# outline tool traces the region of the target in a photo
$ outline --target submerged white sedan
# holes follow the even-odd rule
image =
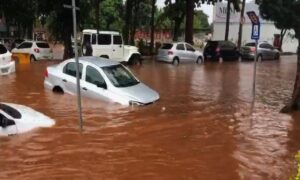
[[[0,44],[0,75],[7,75],[11,73],[15,72],[15,61],[12,61],[12,54],[6,49],[4,45]]]
[[[123,105],[144,105],[152,103],[159,99],[159,95],[158,93],[141,82],[124,66],[118,62],[98,57],[91,57],[88,56],[79,58],[79,71],[81,90],[81,94],[84,96],[100,100],[117,102]],[[76,87],[76,66],[75,59],[69,59],[57,65],[48,66],[45,72],[44,86],[48,89],[55,91],[65,92],[71,94],[76,94],[77,90]]]

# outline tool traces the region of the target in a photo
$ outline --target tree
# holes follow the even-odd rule
[[[225,36],[224,40],[228,40],[229,31],[230,21],[231,5],[232,4],[234,8],[234,10],[238,11],[240,10],[239,5],[240,1],[239,3],[239,0],[227,0],[227,10],[226,21]]]
[[[154,46],[154,34],[155,28],[154,24],[155,18],[155,12],[156,8],[155,3],[156,5],[156,0],[152,0],[151,11],[151,36],[150,49],[150,53],[152,54]]]
[[[121,27],[121,12],[123,7],[122,4],[122,0],[102,0],[101,5],[101,7],[100,16],[103,21],[103,25],[102,29],[105,28],[106,30],[110,30],[112,25],[114,29],[118,29],[118,31]]]
[[[255,2],[259,4],[260,13],[263,18],[269,20],[274,21],[276,27],[280,29],[293,29],[295,32],[295,37],[300,41],[300,1],[296,0],[284,0],[286,1],[278,0],[271,0],[273,1],[265,0],[258,0]],[[294,110],[300,110],[300,47],[298,43],[297,60],[297,71],[292,96],[290,100],[287,104],[280,112],[290,112]]]

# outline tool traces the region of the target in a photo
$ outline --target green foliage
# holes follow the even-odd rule
[[[300,2],[296,0],[284,0],[286,1],[278,0],[272,0],[272,2],[267,0],[262,0],[258,2],[261,15],[264,19],[270,20],[274,22],[277,28],[282,29],[294,29],[296,32],[298,28],[299,30],[300,24]],[[296,38],[299,38],[299,34],[298,37]]]
[[[113,29],[121,30],[122,24],[121,11],[122,13],[122,0],[102,0],[100,6],[100,12],[101,26],[102,27],[108,30],[112,28]]]

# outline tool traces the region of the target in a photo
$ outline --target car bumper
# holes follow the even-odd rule
[[[173,61],[174,57],[175,56],[157,56],[156,59],[158,61],[171,62]]]
[[[35,56],[36,60],[38,60],[51,59],[49,60],[53,59],[53,54],[36,54]]]
[[[11,62],[5,65],[0,65],[0,75],[5,75],[15,72],[15,61],[11,61]]]
[[[250,53],[248,54],[241,54],[241,58],[244,59],[254,59],[255,55],[254,53]]]

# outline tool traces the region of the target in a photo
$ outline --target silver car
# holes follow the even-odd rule
[[[203,60],[203,54],[195,49],[192,45],[189,44],[184,42],[180,42],[176,43],[167,43],[163,44],[161,48],[158,50],[158,54],[155,60],[168,62],[175,64],[179,64],[181,62],[188,60],[192,60],[196,62],[197,63],[201,63]]]
[[[273,59],[278,60],[280,57],[280,52],[267,42],[259,42],[257,48],[258,46],[257,53],[257,58],[259,61],[269,59]],[[243,46],[241,48],[240,53],[242,60],[246,59],[250,59],[253,60],[255,56],[256,49],[254,41],[250,43],[247,43]]]
[[[82,95],[88,97],[101,100],[117,102],[124,105],[144,105],[152,103],[159,99],[159,94],[141,82],[124,66],[118,62],[98,57],[91,57],[87,56],[79,58],[79,70],[81,89]],[[47,67],[45,73],[44,86],[49,89],[55,91],[60,91],[72,94],[76,94],[76,70],[75,59],[70,59],[60,63],[60,64]]]

